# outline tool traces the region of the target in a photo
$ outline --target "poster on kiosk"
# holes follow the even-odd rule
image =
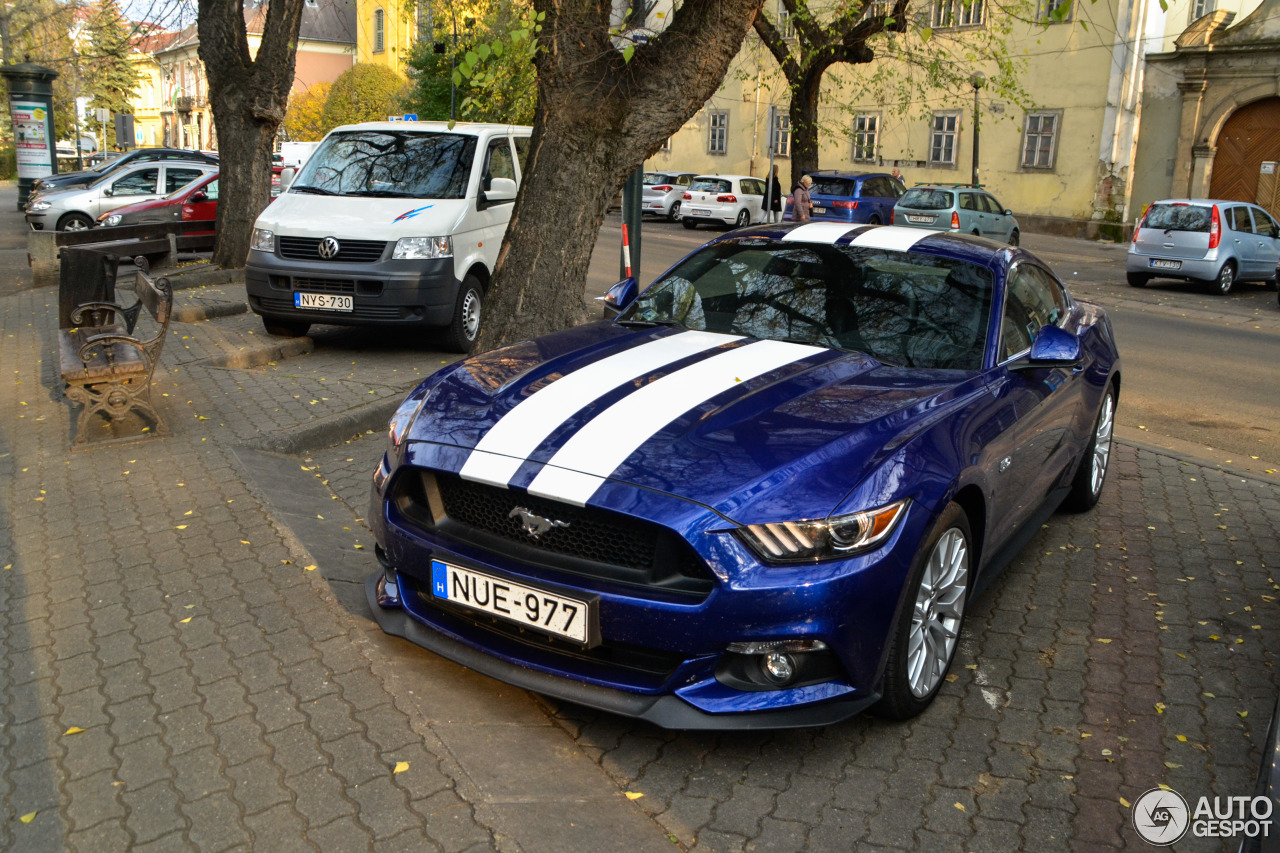
[[[44,103],[13,98],[10,103],[14,132],[18,178],[35,179],[53,174],[53,148],[49,142],[52,131],[50,114]]]

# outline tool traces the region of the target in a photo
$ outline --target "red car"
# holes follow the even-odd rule
[[[162,198],[117,208],[98,217],[97,226],[117,226],[176,221],[212,221],[216,219],[219,172],[211,172]],[[280,193],[279,173],[273,164],[273,170],[271,194],[273,198]],[[214,233],[210,232],[190,232],[194,234]]]

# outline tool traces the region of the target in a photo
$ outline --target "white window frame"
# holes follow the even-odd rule
[[[1061,135],[1062,109],[1057,110],[1040,110],[1028,112],[1024,119],[1023,139],[1020,151],[1019,164],[1020,169],[1035,171],[1054,171],[1056,166],[1056,156]],[[1043,130],[1046,118],[1052,123],[1052,129],[1048,131]],[[1039,163],[1047,147],[1047,165]]]
[[[789,158],[792,139],[789,113],[780,107],[773,106],[769,107],[769,121],[770,135],[769,142],[775,157],[784,158]]]
[[[851,158],[853,162],[877,162],[879,154],[879,138],[881,117],[880,113],[867,113],[856,115],[853,120],[852,131],[852,141],[853,145]]]
[[[727,154],[727,149],[729,114],[728,110],[711,110],[709,113],[707,151],[710,155],[722,156]]]
[[[1216,0],[1191,0],[1188,23],[1193,22],[1203,16],[1214,12],[1217,8],[1217,4]]]
[[[935,111],[930,116],[929,135],[928,164],[932,166],[942,166],[954,168],[957,164],[958,144],[961,127],[962,111]],[[941,156],[935,157],[935,151],[941,149]],[[946,142],[949,137],[949,152]],[[943,158],[949,154],[949,159]]]
[[[983,26],[985,9],[985,0],[973,0],[967,3],[963,0],[932,0],[929,14],[930,26],[935,29],[940,29]]]
[[[381,8],[375,8],[373,15],[373,45],[372,52],[376,54],[385,52],[385,11]]]
[[[790,40],[795,38],[795,29],[794,22],[790,14],[782,0],[777,0],[776,8],[777,28],[780,35],[784,40]]]
[[[666,153],[670,153],[672,149],[671,137],[667,137],[664,141],[659,149],[659,152]]]
[[[1067,23],[1073,20],[1076,2],[1076,0],[1039,0],[1036,18],[1038,22],[1045,23]],[[1061,6],[1069,3],[1071,7],[1065,19],[1060,22],[1054,20],[1050,17],[1051,13]]]

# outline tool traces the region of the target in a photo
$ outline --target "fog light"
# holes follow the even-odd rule
[[[792,679],[795,673],[795,667],[794,662],[790,655],[776,652],[770,652],[764,656],[763,663],[764,672],[773,681],[779,684],[784,684]]]

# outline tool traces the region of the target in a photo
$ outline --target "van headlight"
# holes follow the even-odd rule
[[[264,252],[270,253],[274,252],[274,232],[270,230],[258,228],[254,228],[252,233],[251,244],[252,249]]]
[[[452,241],[450,236],[440,236],[438,237],[412,237],[402,238],[397,241],[393,254],[393,259],[430,259],[452,257],[453,253]]]

